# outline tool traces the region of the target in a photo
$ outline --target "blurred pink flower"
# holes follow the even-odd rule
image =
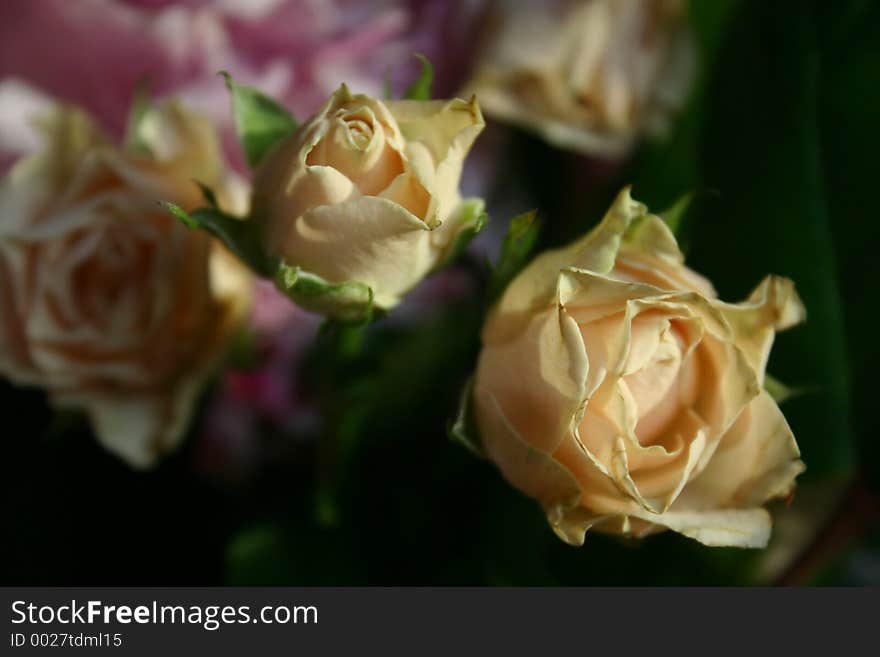
[[[359,91],[378,95],[387,76],[399,91],[414,77],[417,67],[411,53],[424,52],[438,64],[438,84],[451,93],[459,81],[481,8],[483,0],[389,0],[367,3],[344,0],[188,0],[173,2],[162,0],[32,0],[0,3],[0,80],[18,78],[48,95],[83,105],[118,136],[124,131],[130,100],[139,82],[147,82],[155,95],[177,94],[226,128],[230,153],[240,166],[241,157],[233,140],[228,95],[216,72],[227,69],[238,82],[253,85],[284,102],[300,119],[312,113],[343,80]]]

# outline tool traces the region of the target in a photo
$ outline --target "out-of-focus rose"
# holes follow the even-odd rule
[[[660,134],[666,130],[671,114],[684,103],[693,75],[695,57],[692,36],[685,21],[684,3],[679,0],[557,0],[549,3],[501,2],[493,35],[468,89],[478,95],[487,115],[532,129],[557,146],[589,154],[618,156],[624,153],[641,133]]]
[[[252,216],[259,223],[267,253],[333,283],[356,282],[370,286],[375,306],[389,308],[448,254],[458,235],[482,211],[482,201],[461,199],[458,187],[464,159],[484,123],[476,101],[380,101],[364,95],[353,95],[344,84],[316,115],[303,124],[296,133],[274,148],[255,174]]]
[[[730,304],[718,300],[709,282],[683,265],[683,258],[668,227],[623,191],[598,228],[569,247],[539,256],[510,286],[487,320],[474,386],[475,414],[486,452],[512,484],[541,501],[556,533],[570,544],[581,544],[589,527],[640,537],[667,527],[709,545],[764,546],[769,538],[771,519],[761,505],[768,499],[789,494],[803,466],[793,434],[775,402],[763,389],[765,367],[775,332],[801,321],[806,314],[790,280],[769,275],[744,303]]]
[[[210,125],[172,102],[147,110],[136,132],[138,151],[118,149],[108,142],[88,116],[74,108],[58,107],[44,119],[48,147],[16,164],[0,186],[0,372],[18,384],[45,387],[54,405],[85,408],[100,443],[135,467],[146,467],[177,444],[186,426],[200,388],[246,310],[250,291],[250,277],[218,244],[200,232],[189,231],[159,206],[157,199],[170,199],[189,209],[202,203],[194,179],[220,187],[225,177],[218,141]]]

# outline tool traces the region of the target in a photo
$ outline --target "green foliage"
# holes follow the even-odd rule
[[[717,78],[716,70],[717,60],[726,47],[738,48],[728,42],[728,32],[731,23],[741,11],[743,0],[689,0],[688,12],[696,33],[698,64],[696,83],[683,112],[678,117],[668,139],[649,142],[642,148],[629,179],[633,182],[635,197],[655,208],[668,207],[686,191],[700,188],[701,179],[701,139],[708,118],[708,102]]]
[[[815,70],[818,97],[815,110],[818,133],[815,148],[823,177],[830,240],[835,252],[834,264],[841,311],[838,317],[842,324],[842,343],[846,347],[850,384],[847,391],[853,429],[858,437],[862,470],[876,491],[880,490],[880,418],[876,410],[876,374],[880,366],[880,346],[876,338],[876,328],[880,320],[875,287],[880,278],[880,261],[875,248],[880,241],[880,225],[873,217],[871,196],[876,180],[876,164],[880,141],[877,119],[880,113],[880,6],[877,2],[849,1],[818,4],[815,19],[818,30],[816,41],[820,58]],[[843,439],[843,433],[835,431],[831,435],[835,442]]]
[[[493,301],[498,299],[510,282],[526,264],[536,244],[540,228],[540,222],[537,218],[537,211],[533,210],[513,217],[510,222],[508,230],[503,240],[499,258],[493,269],[489,287],[489,299]]]
[[[419,76],[406,91],[404,95],[404,99],[426,101],[431,99],[431,89],[434,77],[434,70],[432,65],[428,58],[422,54],[418,53],[414,56],[419,59],[422,66],[421,71]]]
[[[373,290],[368,286],[359,282],[330,283],[317,275],[306,271],[297,266],[273,259],[266,254],[259,237],[259,233],[252,220],[238,218],[224,213],[216,207],[216,200],[213,190],[199,183],[205,199],[214,207],[199,208],[189,213],[169,202],[161,202],[162,206],[189,228],[204,230],[218,239],[259,276],[273,279],[277,288],[302,308],[321,314],[345,324],[360,324],[372,320],[378,311],[373,305]]]
[[[674,234],[679,235],[683,224],[686,213],[690,209],[694,196],[693,192],[689,192],[683,195],[666,210],[658,214]]]
[[[488,222],[488,216],[483,210],[484,205],[482,200],[468,200],[462,202],[461,215],[458,221],[461,227],[457,237],[446,256],[438,265],[437,269],[450,265],[465,251],[471,242],[485,227]]]
[[[831,227],[843,219],[828,192],[821,117],[820,57],[818,34],[823,27],[815,10],[806,6],[794,12],[781,12],[767,3],[749,2],[732,26],[727,47],[720,55],[711,83],[699,153],[704,184],[719,190],[721,197],[707,220],[695,222],[690,262],[710,277],[724,298],[743,297],[768,271],[792,277],[808,311],[807,324],[778,336],[769,367],[797,385],[817,388],[821,394],[789,400],[786,410],[808,468],[807,478],[852,471],[855,461],[850,379],[850,356],[845,337],[845,320],[837,265],[839,257]],[[850,167],[850,161],[832,165]]]
[[[346,550],[346,545],[350,545],[351,537],[341,537],[339,532],[324,528],[312,522],[307,513],[281,521],[263,521],[242,531],[233,538],[226,551],[225,558],[226,583],[233,586],[265,586],[290,584],[305,585],[351,585],[359,583],[358,560]]]
[[[227,72],[221,73],[231,94],[236,131],[248,165],[253,170],[258,166],[265,156],[278,142],[294,132],[298,126],[296,119],[281,105],[271,98],[251,87],[237,84]]]
[[[798,397],[805,394],[818,392],[818,390],[801,387],[790,387],[769,374],[765,374],[764,388],[777,403],[781,404],[790,399]]]
[[[301,307],[346,323],[362,323],[370,320],[373,312],[373,290],[368,286],[359,282],[330,283],[317,275],[304,271],[300,267],[279,263],[275,275],[275,282],[277,287]]]
[[[199,188],[206,203],[213,209],[219,209],[219,205],[214,190],[200,181],[196,180],[194,181]]]
[[[269,258],[265,255],[256,230],[250,221],[238,218],[224,213],[216,208],[201,208],[188,213],[181,208],[171,203],[162,201],[161,205],[189,228],[204,230],[218,239],[257,274],[265,277],[270,276],[274,268]],[[208,190],[207,194],[212,197],[212,193]]]

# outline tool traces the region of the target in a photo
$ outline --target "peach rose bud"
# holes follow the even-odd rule
[[[463,200],[458,189],[464,159],[484,124],[476,100],[423,101],[413,100],[382,101],[350,92],[343,84],[318,113],[303,124],[297,131],[274,148],[256,171],[251,218],[258,223],[265,252],[301,272],[306,272],[332,284],[354,284],[367,291],[374,305],[382,310],[395,306],[403,294],[444,261],[461,233],[472,226],[482,212],[481,200]],[[316,308],[334,314],[332,305]]]
[[[187,213],[170,203],[168,209],[191,227],[203,228],[218,237],[259,275],[274,280],[277,287],[300,306],[339,321],[361,323],[396,305],[404,294],[431,272],[449,262],[486,223],[482,199],[462,199],[458,188],[464,161],[484,122],[476,99],[428,101],[433,69],[423,56],[423,73],[402,100],[383,101],[352,92],[343,84],[316,114],[300,125],[283,106],[252,88],[239,85],[225,76],[232,94],[239,138],[255,177],[250,215],[243,221],[210,207]]]

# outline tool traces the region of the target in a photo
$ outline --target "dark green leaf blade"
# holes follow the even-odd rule
[[[159,203],[190,229],[202,229],[219,239],[222,243],[257,274],[264,277],[270,276],[273,268],[270,260],[263,251],[257,232],[251,221],[237,218],[226,214],[215,208],[201,208],[188,213],[178,206],[163,201]]]
[[[838,277],[839,267],[832,227],[844,218],[835,217],[836,208],[828,193],[821,130],[821,73],[817,37],[821,28],[814,11],[782,12],[768,3],[746,2],[730,28],[728,46],[721,51],[714,76],[723,81],[711,87],[700,144],[703,180],[697,185],[719,190],[723,200],[694,225],[690,264],[713,280],[723,299],[742,299],[757,282],[769,272],[792,277],[808,311],[807,323],[777,336],[769,367],[786,379],[819,391],[816,395],[792,398],[786,404],[785,414],[800,445],[809,478],[851,473],[855,464],[850,359],[847,347],[845,312]],[[844,160],[836,168],[848,168]]]

